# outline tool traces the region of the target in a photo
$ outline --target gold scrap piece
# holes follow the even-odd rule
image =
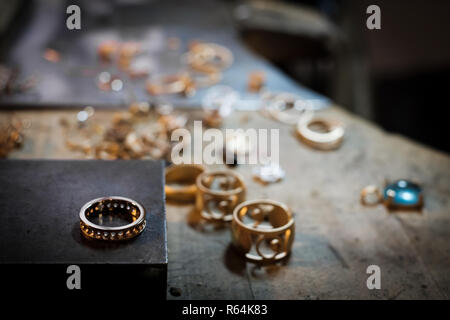
[[[182,73],[183,74],[168,75],[164,76],[157,80],[148,81],[146,87],[147,92],[151,95],[174,94],[178,93],[183,94],[186,96],[190,96],[195,93],[196,88],[193,80],[188,74]]]
[[[97,51],[99,57],[102,61],[107,62],[111,62],[116,54],[118,50],[120,45],[118,42],[114,41],[104,41],[98,46]]]
[[[258,92],[263,88],[265,81],[265,73],[262,71],[254,71],[249,74],[248,83],[248,91],[251,92]]]
[[[44,52],[43,56],[45,60],[49,61],[50,62],[56,63],[60,61],[61,57],[60,53],[57,51],[53,49],[49,48],[47,48]]]
[[[23,129],[28,129],[31,125],[28,121],[20,120],[14,120],[6,124],[0,123],[0,158],[6,158],[10,152],[14,151],[13,150],[21,147],[24,139],[23,133]]]

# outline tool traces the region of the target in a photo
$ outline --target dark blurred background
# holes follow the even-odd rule
[[[226,10],[244,45],[276,66],[299,83],[327,96],[343,107],[381,126],[390,132],[399,133],[443,151],[450,152],[447,133],[446,104],[446,91],[449,87],[450,65],[450,0],[398,0],[394,1],[382,0],[375,1],[359,0],[306,0],[300,1],[286,0],[230,1],[218,1]],[[27,1],[0,1],[0,37],[6,37],[11,25]],[[381,9],[381,30],[370,30],[366,29],[367,7],[376,3]],[[125,5],[148,1],[156,12],[161,1],[128,0],[112,0],[105,3]]]
[[[241,24],[242,34],[247,44],[274,63],[293,78],[313,89],[330,97],[339,104],[357,114],[377,123],[389,131],[402,134],[421,142],[448,152],[450,148],[446,113],[450,71],[450,1],[440,0],[427,1],[421,0],[370,1],[366,0],[306,0],[302,1],[247,1],[234,12]],[[367,7],[376,3],[381,9],[381,30],[370,30],[366,29]],[[271,10],[273,19],[266,18]],[[299,20],[308,21],[302,25]]]

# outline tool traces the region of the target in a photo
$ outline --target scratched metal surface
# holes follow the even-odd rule
[[[250,51],[242,44],[234,27],[230,11],[222,2],[209,0],[167,1],[120,0],[108,1],[112,6],[103,1],[65,1],[35,0],[26,5],[16,23],[21,27],[13,29],[1,42],[0,62],[8,66],[17,66],[20,70],[20,77],[36,76],[37,86],[27,92],[0,97],[0,108],[35,107],[76,107],[91,105],[98,107],[118,107],[126,105],[135,99],[155,101],[146,92],[144,86],[145,80],[126,81],[121,92],[103,92],[96,87],[96,74],[109,68],[99,64],[96,52],[97,45],[105,40],[137,40],[143,43],[143,58],[151,67],[151,75],[168,74],[178,71],[184,67],[179,56],[185,51],[190,40],[198,40],[215,42],[226,46],[232,50],[234,57],[234,64],[224,72],[221,84],[229,85],[240,93],[241,99],[238,109],[251,109],[259,107],[258,96],[246,92],[248,73],[254,70],[264,70],[267,79],[266,86],[273,91],[288,91],[309,99],[318,99],[318,105],[327,105],[329,100],[297,84],[267,62]],[[82,30],[70,31],[65,26],[66,6],[74,3],[79,4],[82,12]],[[200,89],[191,99],[175,95],[160,97],[156,99],[172,102],[176,107],[198,107],[207,89]],[[43,59],[42,55],[45,49],[51,47],[61,52],[62,58],[59,63],[52,63]],[[167,37],[177,37],[183,42],[179,52],[168,52],[166,47]]]

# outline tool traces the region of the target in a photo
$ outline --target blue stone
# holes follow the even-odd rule
[[[408,207],[417,207],[422,205],[422,188],[418,185],[409,181],[405,180],[398,180],[386,186],[383,193],[384,199],[388,204],[393,206]]]

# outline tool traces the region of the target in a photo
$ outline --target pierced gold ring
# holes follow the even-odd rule
[[[220,171],[205,172],[198,176],[196,182],[197,187],[196,208],[204,219],[217,222],[228,222],[232,220],[233,209],[240,203],[245,200],[246,188],[243,180],[241,176],[234,172],[225,170],[218,170]]]
[[[231,228],[233,246],[249,260],[255,262],[264,262],[272,263],[284,259],[289,255],[294,241],[295,229],[295,223],[290,209],[282,203],[271,200],[256,200],[246,201],[237,206],[234,210]]]
[[[191,164],[180,164],[178,165],[172,165],[166,168],[165,175],[165,188],[166,198],[171,201],[189,202],[193,202],[195,199],[197,191],[196,181],[197,177],[205,171],[205,167],[201,165]],[[175,183],[179,186],[174,186]]]

